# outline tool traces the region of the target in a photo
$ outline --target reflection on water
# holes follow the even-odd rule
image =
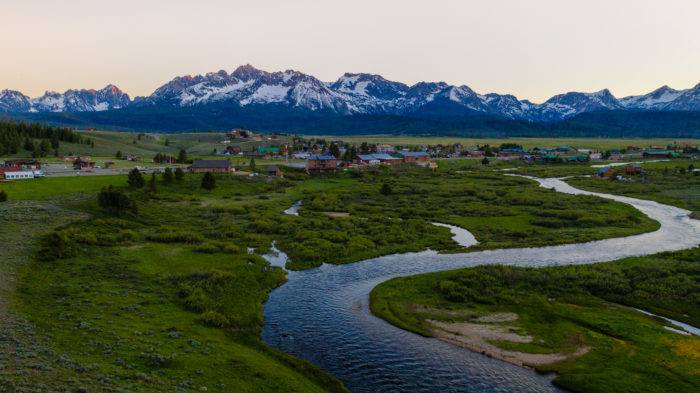
[[[578,190],[557,179],[534,179],[544,187],[571,194],[592,194],[630,204],[661,224],[660,229],[652,233],[578,244],[536,248],[490,250],[470,253],[442,255],[432,251],[386,256],[347,265],[324,265],[316,269],[289,273],[289,281],[271,293],[264,312],[266,323],[263,333],[265,342],[286,352],[310,361],[341,379],[353,392],[548,392],[557,390],[546,377],[525,369],[447,344],[435,339],[422,337],[395,327],[370,314],[368,307],[368,294],[375,285],[394,277],[487,264],[508,264],[524,266],[546,266],[602,262],[622,258],[690,248],[700,244],[700,222],[688,218],[688,211],[654,202]]]

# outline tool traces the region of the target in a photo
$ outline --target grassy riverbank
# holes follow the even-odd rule
[[[654,200],[661,203],[674,205],[692,211],[694,218],[700,219],[700,172],[691,171],[696,165],[700,167],[700,163],[695,161],[676,161],[672,162],[666,162],[648,163],[643,165],[644,174],[629,176],[623,174],[627,180],[619,181],[595,177],[575,178],[568,180],[571,185],[588,190],[606,193],[610,193],[638,198]]]
[[[435,221],[460,225],[472,230],[485,248],[511,246],[568,243],[655,230],[657,224],[627,206],[602,199],[557,194],[530,181],[480,169],[467,173],[457,170],[435,172],[408,166],[312,177],[289,169],[285,180],[256,177],[216,176],[216,188],[207,192],[200,187],[202,175],[186,175],[183,180],[167,184],[159,177],[154,191],[123,189],[139,208],[137,214],[110,215],[97,206],[96,189],[108,183],[121,186],[125,178],[74,178],[10,184],[6,206],[11,212],[21,203],[50,206],[59,199],[75,198],[69,208],[55,212],[56,225],[44,225],[48,220],[23,220],[18,216],[12,225],[37,234],[21,251],[18,284],[8,287],[12,311],[32,324],[32,340],[43,344],[31,352],[48,356],[13,357],[18,363],[1,376],[6,387],[34,383],[52,390],[85,388],[89,390],[193,390],[205,387],[210,391],[343,391],[339,382],[309,364],[268,348],[258,339],[262,323],[262,306],[270,290],[284,282],[285,273],[246,251],[251,248],[259,255],[268,250],[273,239],[292,259],[290,268],[309,268],[324,262],[345,263],[380,255],[431,248],[446,251],[459,251],[448,230],[431,225]],[[299,216],[288,216],[281,212],[297,200],[305,201]],[[46,236],[57,225],[64,225]]]
[[[667,323],[635,311],[629,307],[641,308],[700,327],[700,265],[700,248],[684,252],[669,253],[602,264],[544,268],[523,268],[500,266],[487,266],[394,279],[376,286],[371,295],[371,309],[375,314],[400,327],[424,335],[438,337],[473,350],[478,350],[506,360],[532,366],[543,372],[554,371],[558,373],[555,384],[576,392],[694,392],[700,390],[700,338],[673,333],[663,328]]]
[[[311,365],[265,346],[258,337],[262,323],[262,305],[271,289],[284,282],[285,274],[280,268],[272,268],[260,257],[248,254],[247,246],[266,250],[270,242],[253,234],[246,235],[232,219],[231,213],[211,206],[232,197],[229,191],[198,192],[199,176],[169,186],[159,183],[159,192],[130,191],[129,196],[138,202],[138,215],[125,214],[118,217],[105,214],[96,205],[94,196],[84,199],[69,212],[54,211],[64,222],[75,221],[34,243],[33,247],[16,251],[25,264],[16,267],[19,271],[17,290],[10,296],[12,313],[29,320],[31,335],[13,360],[10,370],[4,367],[0,386],[53,391],[72,391],[81,388],[91,391],[192,391],[196,390],[256,392],[263,391],[345,391],[339,382]],[[257,201],[257,196],[270,191],[271,185],[263,181],[220,180],[221,186],[236,186],[237,199],[232,205],[242,206]],[[55,199],[6,203],[2,205],[13,212],[22,203],[37,205],[57,203]],[[42,228],[44,223],[16,218],[12,225],[22,225],[25,231]]]

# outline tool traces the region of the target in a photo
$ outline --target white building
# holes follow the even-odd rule
[[[15,180],[34,179],[35,177],[34,171],[17,171],[15,172],[5,172],[4,177],[5,175],[5,180]]]

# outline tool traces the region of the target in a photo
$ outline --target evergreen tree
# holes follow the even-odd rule
[[[54,134],[51,138],[51,148],[55,150],[59,148],[59,140],[57,136],[55,135]]]
[[[128,177],[128,181],[127,181],[129,185],[130,186],[134,188],[143,188],[145,184],[144,178],[143,177],[140,171],[136,168],[134,168],[129,172]]]
[[[169,167],[165,169],[163,175],[163,179],[165,183],[172,183],[173,179],[173,172],[171,168]]]
[[[41,156],[42,157],[43,157],[47,156],[50,151],[51,147],[50,142],[43,138],[39,145],[39,149]]]
[[[184,171],[180,168],[179,167],[175,169],[174,174],[175,178],[177,181],[181,181],[184,177]]]
[[[208,173],[205,173],[202,179],[201,186],[203,189],[210,190],[214,189],[216,185],[216,181],[214,177],[211,173],[207,172]]]
[[[331,143],[330,147],[329,148],[329,153],[335,157],[336,158],[340,158],[341,154],[340,153],[339,146],[335,143]]]
[[[148,188],[150,192],[155,193],[157,192],[156,175],[154,171],[149,181]]]
[[[0,202],[3,202],[7,201],[8,197],[6,192],[4,190],[0,190]]]
[[[33,152],[35,149],[34,143],[33,142],[30,138],[26,137],[25,138],[23,144],[23,149],[27,151]]]
[[[489,163],[489,159],[486,157],[485,156],[481,162],[482,165],[488,165]]]
[[[255,159],[254,157],[251,157],[251,159],[249,163],[249,169],[251,172],[254,171],[256,166]]]
[[[132,200],[122,191],[110,185],[102,189],[98,196],[98,205],[109,212],[115,214],[120,214],[127,211],[135,214],[137,211],[136,203]]]
[[[187,154],[185,150],[184,149],[180,149],[177,160],[177,162],[182,164],[187,163]]]
[[[122,153],[121,150],[118,150],[116,153],[115,157],[118,159],[122,159],[123,155],[122,157]]]

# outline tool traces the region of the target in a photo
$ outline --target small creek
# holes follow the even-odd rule
[[[535,248],[502,249],[456,254],[439,254],[435,251],[390,255],[345,265],[325,264],[316,269],[289,272],[288,282],[272,292],[264,308],[265,325],[262,336],[266,343],[283,351],[307,360],[338,377],[354,392],[553,392],[559,390],[550,383],[550,378],[519,367],[430,338],[423,337],[400,329],[372,315],[368,307],[368,294],[377,284],[395,277],[488,264],[506,264],[535,267],[602,262],[623,258],[691,248],[700,244],[700,221],[690,219],[686,210],[645,200],[578,190],[559,179],[531,179],[543,186],[563,193],[594,195],[630,204],[661,224],[657,231],[633,236],[575,244]],[[471,244],[476,241],[469,232],[461,228],[449,226],[456,241]],[[275,248],[266,258],[274,257],[278,267],[286,257]],[[288,209],[288,214],[299,214],[297,210]]]

